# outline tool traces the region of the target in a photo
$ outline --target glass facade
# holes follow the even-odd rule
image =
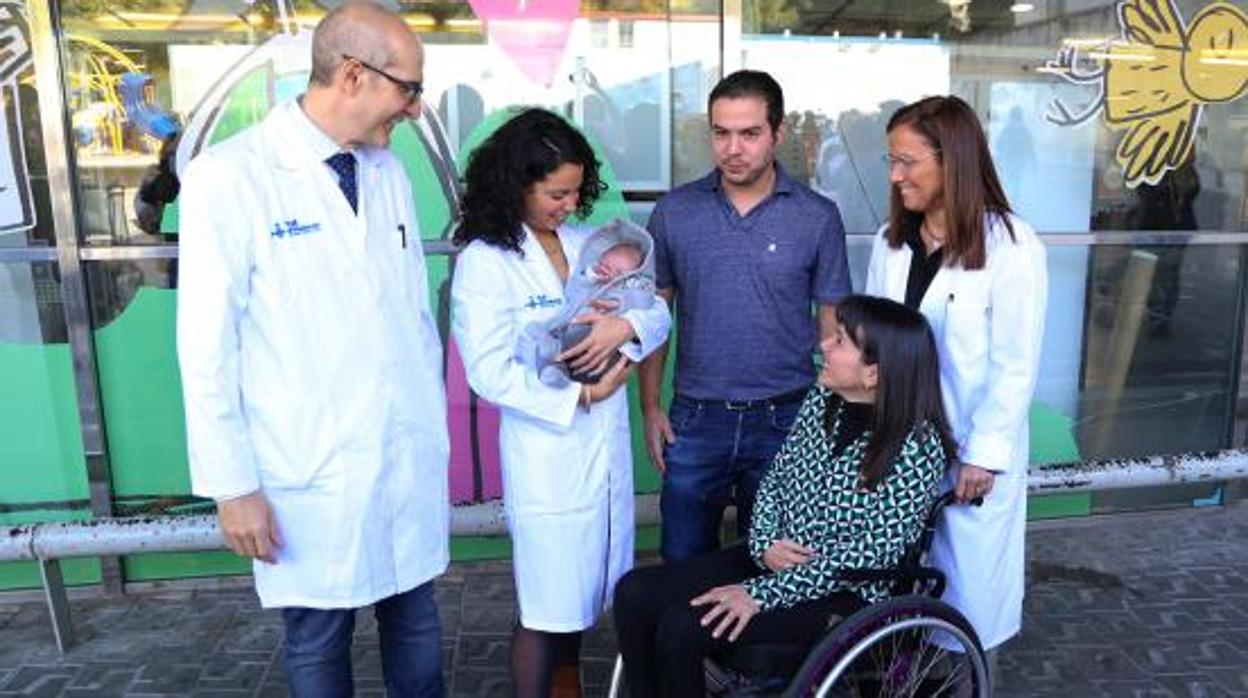
[[[929,94],[955,93],[974,107],[985,126],[1002,183],[1015,210],[1041,232],[1049,247],[1051,290],[1043,367],[1033,411],[1033,460],[1122,457],[1229,447],[1236,408],[1243,298],[1242,248],[1232,233],[1246,232],[1245,188],[1248,45],[1234,38],[1187,44],[1191,36],[1221,36],[1248,28],[1244,12],[1225,3],[1167,1],[1152,4],[1088,0],[1057,2],[850,3],[742,1],[740,36],[724,43],[725,64],[766,70],[779,77],[786,90],[789,137],[783,159],[790,172],[839,203],[850,234],[869,235],[887,219],[889,188],[884,162],[885,124],[897,106]],[[1181,57],[1164,48],[1182,44]]]
[[[894,108],[927,94],[952,93],[967,99],[983,120],[1008,196],[1048,244],[1051,288],[1042,374],[1031,416],[1034,464],[1222,449],[1237,443],[1248,230],[1248,20],[1239,4],[1203,0],[1121,3],[1104,0],[859,0],[582,0],[406,0],[393,5],[426,42],[426,119],[399,125],[392,146],[408,170],[430,261],[430,295],[445,334],[459,176],[471,147],[497,126],[509,106],[537,104],[563,113],[591,136],[611,186],[594,218],[629,215],[642,222],[661,194],[710,170],[706,98],[721,74],[743,67],[769,70],[786,89],[786,133],[779,157],[791,175],[838,202],[846,222],[854,283],[862,287],[871,237],[888,215],[884,125]],[[196,154],[250,126],[307,84],[311,29],[334,1],[49,1],[0,4],[0,24],[16,48],[0,57],[0,88],[5,104],[0,191],[0,523],[122,513],[199,510],[207,505],[190,497],[173,331],[178,259],[177,174]],[[452,343],[445,363],[453,445],[451,483],[453,503],[469,507],[499,497],[495,409],[470,395]],[[237,570],[227,557],[152,558],[128,560],[122,574],[131,579]],[[637,438],[637,490],[652,493],[658,485]],[[1089,512],[1093,498],[1085,495],[1050,506],[1051,512]],[[31,583],[25,568],[0,567],[0,587]],[[98,579],[98,569],[84,564],[75,580]]]

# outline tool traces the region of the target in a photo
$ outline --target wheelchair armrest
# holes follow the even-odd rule
[[[919,564],[929,550],[941,512],[944,508],[956,503],[955,492],[947,491],[938,497],[927,514],[919,537],[904,554],[897,567],[891,569],[849,568],[840,570],[837,575],[846,581],[858,583],[871,582],[891,582],[894,593],[913,593],[913,589],[903,589],[903,585],[924,584],[924,593],[934,598],[941,598],[946,584],[946,577],[941,571]],[[984,497],[976,497],[967,503],[973,506],[982,506]]]
[[[931,567],[919,566],[889,569],[851,568],[839,570],[837,574],[840,579],[851,582],[890,582],[895,592],[902,593],[913,593],[912,590],[902,590],[901,587],[906,584],[923,583],[926,588],[926,593],[935,598],[940,598],[943,593],[946,581],[944,573]]]
[[[842,579],[853,582],[894,581],[903,581],[906,575],[902,570],[892,569],[852,568],[838,570],[837,576]]]

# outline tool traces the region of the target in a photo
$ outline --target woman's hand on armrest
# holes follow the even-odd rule
[[[995,472],[967,463],[962,463],[955,488],[955,495],[958,502],[964,504],[976,498],[987,496],[991,491],[995,482]]]
[[[772,573],[779,573],[794,566],[806,563],[816,553],[811,549],[800,545],[788,539],[778,539],[770,545],[763,555],[763,562]]]

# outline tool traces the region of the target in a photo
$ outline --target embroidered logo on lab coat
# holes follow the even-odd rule
[[[322,226],[318,223],[301,223],[295,219],[284,221],[280,221],[275,223],[270,235],[275,238],[295,237],[319,231]]]
[[[563,298],[551,298],[544,294],[530,295],[523,307],[529,309],[533,309],[555,307],[563,304]]]

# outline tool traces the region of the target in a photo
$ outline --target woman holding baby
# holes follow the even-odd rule
[[[539,109],[525,109],[506,122],[474,152],[467,167],[464,217],[454,241],[463,247],[455,264],[452,288],[452,328],[472,390],[501,409],[500,445],[505,507],[513,548],[514,570],[520,614],[512,636],[511,664],[516,696],[548,697],[554,684],[576,685],[581,632],[594,624],[612,596],[615,583],[633,564],[633,484],[626,382],[632,365],[665,341],[670,324],[669,309],[661,299],[621,312],[587,313],[578,320],[590,328],[586,337],[558,355],[568,377],[597,377],[596,383],[543,379],[536,368],[518,357],[517,346],[528,327],[548,322],[562,311],[569,276],[602,261],[579,259],[591,228],[566,223],[568,216],[588,217],[603,188],[596,158],[586,139],[558,115]]]

